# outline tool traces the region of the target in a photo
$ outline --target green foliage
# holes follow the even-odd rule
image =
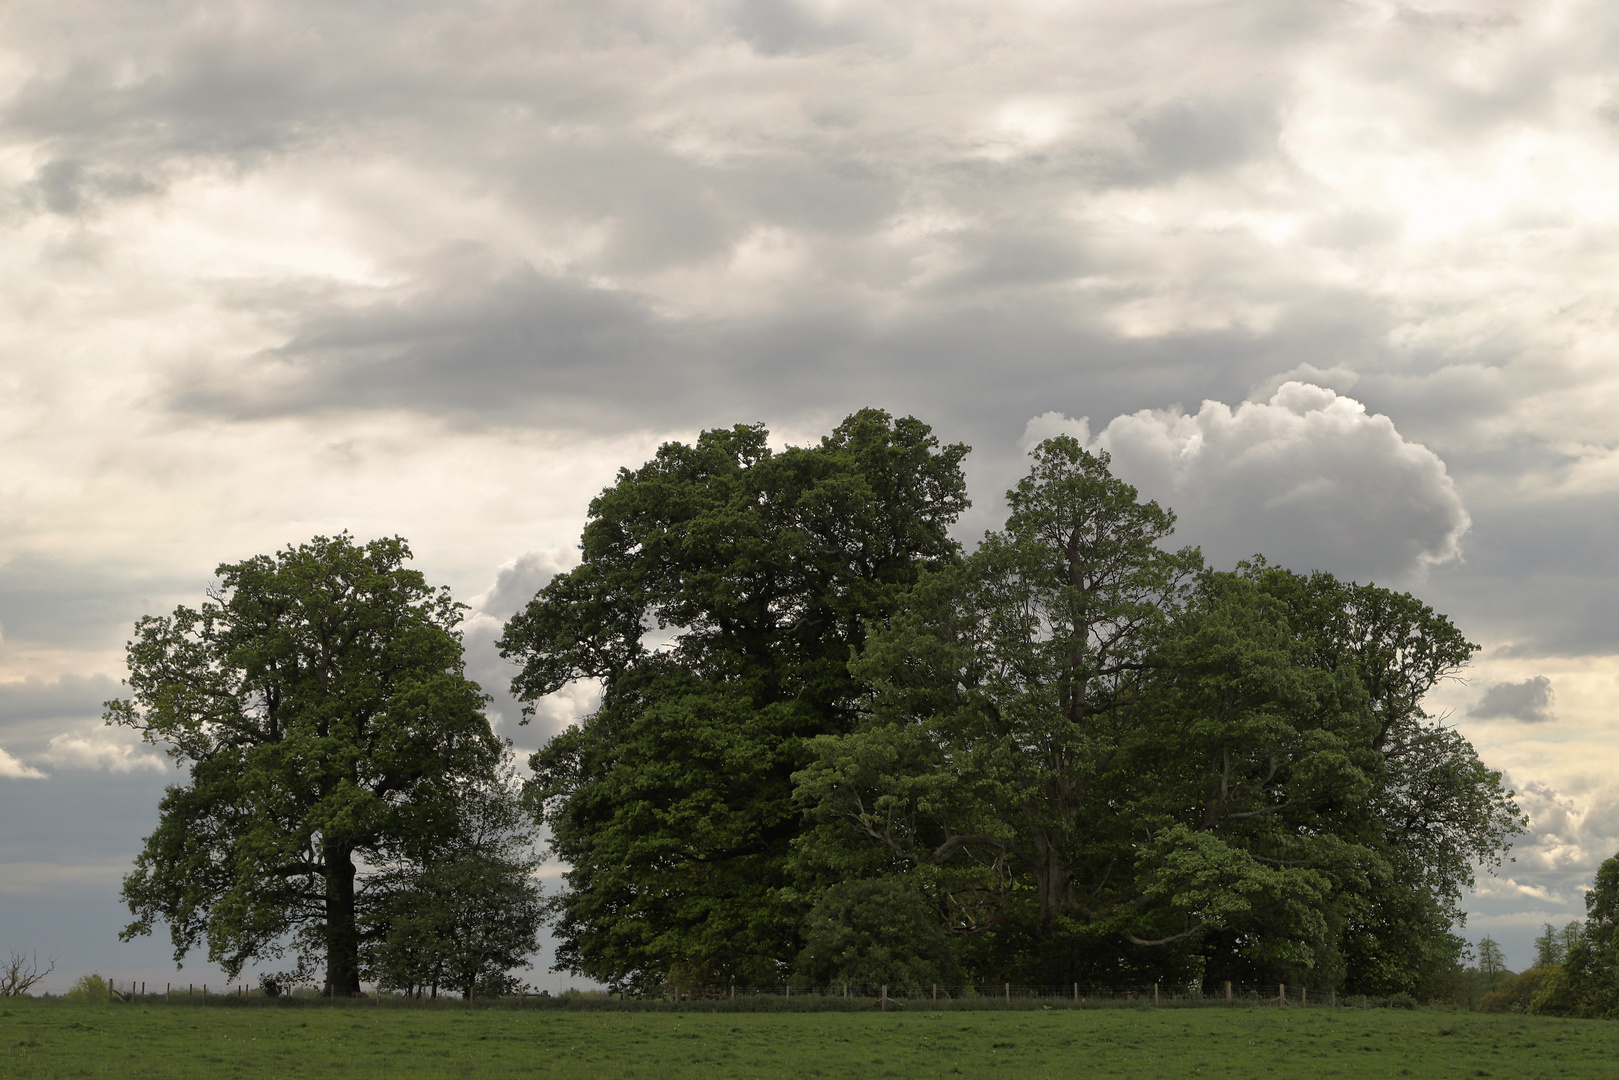
[[[93,973],[80,976],[63,996],[68,1000],[96,1002],[106,1002],[110,1000],[109,983],[98,974]]]
[[[525,666],[513,689],[530,701],[580,679],[601,682],[599,711],[539,751],[527,793],[571,873],[558,905],[561,965],[623,987],[777,985],[789,969],[802,984],[884,970],[895,984],[954,963],[971,979],[1052,984],[1284,983],[1373,995],[1456,996],[1464,942],[1452,931],[1476,866],[1493,867],[1523,817],[1466,740],[1423,710],[1423,698],[1476,651],[1448,621],[1409,595],[1253,562],[1215,573],[1194,549],[1170,550],[1174,516],[1110,474],[1109,459],[1064,436],[1041,444],[1009,500],[1008,521],[963,560],[944,531],[963,504],[958,447],[940,448],[924,426],[868,411],[851,418],[819,446],[772,454],[759,427],[705,432],[693,447],[672,443],[593,502],[579,569],[553,580],[507,628],[501,647]],[[893,908],[889,937],[873,912]]]
[[[1557,969],[1549,967],[1535,967],[1521,973],[1505,977],[1496,988],[1482,999],[1477,1011],[1488,1013],[1527,1013],[1543,986],[1554,974]]]
[[[374,881],[378,923],[383,929],[364,952],[364,966],[381,987],[437,997],[440,988],[453,989],[466,998],[516,993],[523,985],[511,970],[528,966],[527,957],[536,950],[544,911],[539,888],[532,875],[539,861],[533,852],[533,832],[509,775],[466,787],[458,804],[458,829],[410,858],[381,869]]]
[[[551,832],[554,851],[571,867],[557,904],[560,965],[617,986],[654,987],[670,977],[711,985],[776,985],[801,948],[798,929],[807,906],[784,902],[789,846],[801,830],[790,778],[807,760],[807,739],[848,730],[857,717],[860,688],[847,667],[871,623],[892,613],[925,567],[946,565],[959,556],[946,530],[966,504],[960,466],[965,446],[941,447],[925,424],[868,409],[850,417],[818,445],[773,452],[759,425],[704,432],[693,445],[668,443],[641,470],[626,471],[591,504],[579,568],[555,579],[507,627],[500,647],[523,665],[513,693],[530,702],[578,680],[600,681],[600,709],[534,755],[528,797]]]
[[[833,885],[824,891],[805,921],[804,946],[795,966],[796,981],[803,987],[822,988],[843,984],[864,988],[887,986],[896,991],[958,982],[959,974],[940,913],[921,896],[912,879],[903,877],[861,878]]]
[[[358,991],[361,938],[380,929],[363,921],[368,902],[361,865],[379,865],[431,849],[433,839],[454,834],[459,802],[468,782],[491,775],[503,753],[482,712],[486,697],[464,674],[458,624],[462,607],[404,565],[411,553],[402,538],[357,545],[345,534],[218,567],[219,583],[199,610],[180,606],[171,616],[142,618],[127,649],[131,698],[107,703],[107,721],[135,728],[190,768],[187,782],[167,789],[158,820],[122,890],[134,918],[122,936],[150,933],[159,918],[168,923],[177,961],[200,942],[233,979],[248,960],[297,953],[296,982],[322,957],[328,986],[340,994]]]
[[[870,687],[865,719],[852,731],[815,740],[815,760],[797,775],[798,793],[815,824],[795,845],[804,868],[830,882],[854,875],[912,874],[917,890],[948,916],[964,962],[983,977],[1050,984],[1205,980],[1342,987],[1355,993],[1439,995],[1451,989],[1464,943],[1450,931],[1475,865],[1494,863],[1522,817],[1466,741],[1422,712],[1422,696],[1466,662],[1474,648],[1443,618],[1407,595],[1251,563],[1229,574],[1203,570],[1197,552],[1163,549],[1174,518],[1107,473],[1108,461],[1064,437],[1036,448],[1032,473],[1011,492],[1007,530],[989,535],[964,565],[926,576],[897,613],[873,633],[852,671]]]

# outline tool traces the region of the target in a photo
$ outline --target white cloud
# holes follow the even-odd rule
[[[1369,413],[1360,402],[1319,386],[1293,381],[1281,385],[1267,402],[1244,402],[1236,408],[1206,400],[1195,415],[1172,410],[1147,410],[1114,418],[1093,440],[1112,455],[1114,472],[1179,514],[1178,540],[1200,544],[1215,565],[1222,566],[1256,553],[1300,570],[1321,569],[1349,578],[1408,579],[1432,565],[1457,559],[1470,520],[1443,462],[1433,452],[1402,437],[1388,417]],[[1086,430],[1083,421],[1066,421],[1048,413],[1030,422],[1029,431]]]
[[[134,732],[122,728],[100,725],[57,735],[51,739],[42,759],[60,768],[102,770],[115,773],[129,773],[138,770],[164,771],[168,768],[162,757],[146,749]]]
[[[4,749],[0,747],[0,778],[17,779],[39,779],[46,778],[47,774],[20,761]]]

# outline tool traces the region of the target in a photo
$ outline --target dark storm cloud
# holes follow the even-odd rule
[[[1555,719],[1551,711],[1554,696],[1549,677],[1535,676],[1521,682],[1513,683],[1497,683],[1486,688],[1484,694],[1469,711],[1470,716],[1481,719],[1514,719],[1527,723],[1540,723]]]

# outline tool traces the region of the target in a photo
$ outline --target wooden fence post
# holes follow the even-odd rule
[[[881,989],[881,1010],[886,1012],[886,1006],[888,998],[887,991],[887,986],[885,983]]]
[[[1279,983],[1279,1005],[1284,1006],[1287,1004],[1285,993],[1285,984]]]
[[[1233,996],[1232,991],[1232,984],[1228,979],[1225,983],[1225,1000],[1228,1005],[1232,1003]]]
[[[1307,1006],[1308,1002],[1308,991],[1307,986],[1301,988],[1301,1005]]]
[[[1008,981],[1005,985],[1005,999],[1008,1004],[1010,1001],[1010,985]]]
[[[938,999],[938,984],[934,983],[932,986],[932,999],[935,1003]]]
[[[1154,1005],[1156,1008],[1159,1004],[1159,984],[1155,982],[1153,987],[1154,993]]]
[[[1079,989],[1078,984],[1076,981],[1073,985],[1073,1001],[1078,1004],[1079,998]]]

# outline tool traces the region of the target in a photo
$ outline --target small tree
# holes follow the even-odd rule
[[[1502,950],[1497,942],[1487,936],[1479,942],[1478,970],[1490,989],[1502,977],[1509,973]]]
[[[536,951],[545,908],[533,872],[541,861],[534,851],[534,833],[510,773],[469,789],[461,801],[458,832],[452,839],[384,871],[376,878],[378,938],[365,955],[369,972],[383,988],[437,997],[440,988],[457,991],[467,998],[512,993],[522,985],[511,970],[528,966],[528,956]]]
[[[54,970],[55,958],[50,959],[44,969],[40,969],[37,953],[26,954],[12,950],[4,967],[0,969],[0,997],[18,997],[27,995],[31,987],[39,983]]]
[[[1562,936],[1553,924],[1549,922],[1543,924],[1543,931],[1535,940],[1536,957],[1535,968],[1548,968],[1558,966],[1564,958],[1566,949]]]
[[[919,988],[937,982],[954,983],[959,974],[941,916],[921,895],[914,882],[901,875],[841,882],[827,889],[810,913],[804,928],[805,947],[796,962],[797,982],[804,987],[824,987],[844,982],[865,987]]]

